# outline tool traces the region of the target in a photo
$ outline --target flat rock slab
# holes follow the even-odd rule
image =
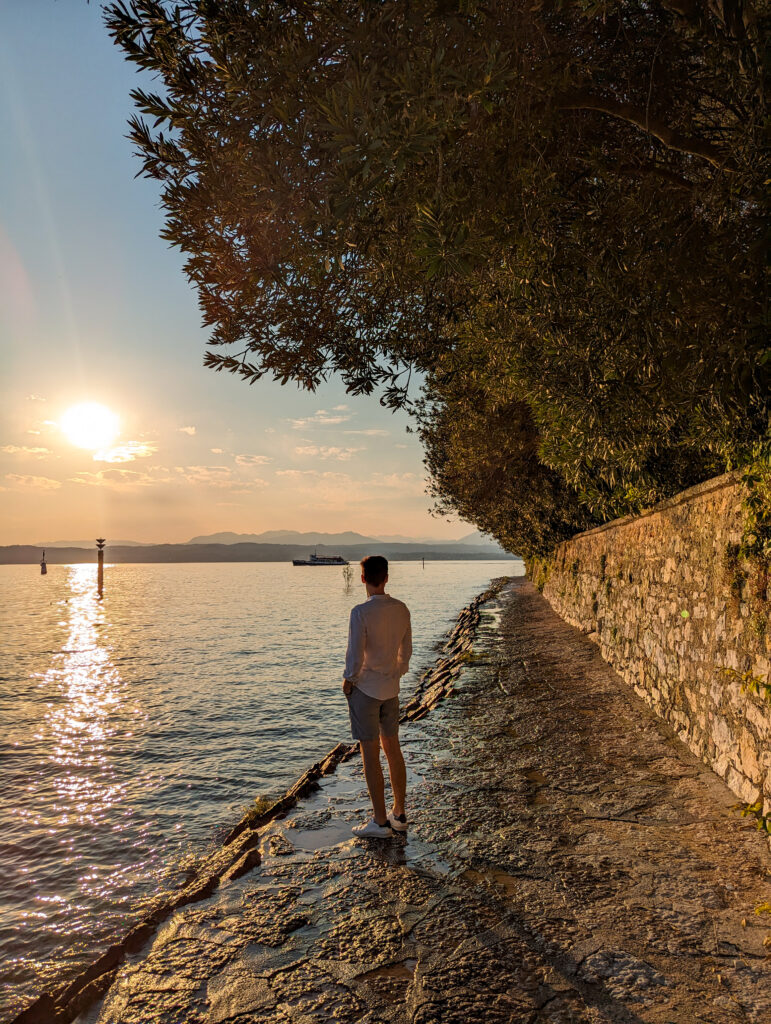
[[[484,609],[473,656],[450,697],[427,717],[404,728],[403,738],[410,771],[409,811],[413,822],[407,837],[363,842],[350,836],[350,825],[363,818],[368,807],[359,760],[349,761],[286,818],[265,828],[259,865],[241,878],[226,881],[210,899],[177,912],[150,944],[122,968],[107,995],[79,1024],[294,1024],[410,1022],[414,1024],[543,1024],[768,1022],[771,1018],[771,961],[762,942],[771,930],[771,916],[753,914],[771,890],[771,858],[761,834],[730,810],[736,800],[719,779],[696,759],[602,661],[594,644],[561,620],[528,582],[516,581]]]

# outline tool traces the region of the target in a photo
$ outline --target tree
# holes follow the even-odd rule
[[[312,388],[333,372],[355,393],[378,391],[386,404],[408,404],[412,370],[427,375],[421,427],[442,499],[474,517],[459,475],[465,460],[431,448],[440,430],[468,406],[462,392],[441,382],[477,372],[486,387],[480,400],[501,429],[511,420],[510,446],[526,442],[526,461],[547,491],[558,476],[574,508],[573,524],[629,511],[716,471],[746,451],[768,427],[769,362],[766,348],[765,227],[760,195],[768,173],[762,133],[766,104],[757,45],[763,30],[751,6],[650,2],[546,3],[458,0],[281,3],[276,0],[189,0],[176,4],[138,0],[107,6],[107,25],[128,58],[160,78],[161,92],[134,91],[140,114],[130,128],[146,173],[161,180],[167,239],[183,250],[212,337],[206,365],[255,380],[265,373]]]

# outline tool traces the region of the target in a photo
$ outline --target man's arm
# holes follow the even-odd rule
[[[356,684],[364,662],[365,630],[355,607],[351,612],[349,624],[349,634],[344,673],[343,686],[344,693],[349,694]]]
[[[399,674],[401,676],[407,673],[412,652],[412,644],[411,619],[408,610],[407,615],[407,625],[406,630],[401,642],[397,658]]]

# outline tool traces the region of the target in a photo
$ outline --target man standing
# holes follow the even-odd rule
[[[389,838],[393,830],[404,832],[408,829],[405,809],[406,769],[398,738],[400,677],[407,672],[412,651],[410,613],[405,604],[384,592],[388,578],[388,562],[384,557],[375,555],[364,558],[361,563],[362,578],[368,597],[367,601],[354,607],[351,612],[343,688],[348,700],[352,737],[360,742],[365,777],[373,809],[373,819],[351,829],[358,837]],[[393,809],[386,814],[384,784],[380,756],[381,744],[387,758],[393,796]]]

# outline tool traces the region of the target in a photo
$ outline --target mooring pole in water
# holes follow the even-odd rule
[[[97,590],[99,599],[103,596],[104,568],[104,546],[106,542],[104,538],[99,538],[96,540],[98,559]]]
[[[43,550],[42,558],[40,564],[41,571],[41,575],[47,574],[47,566],[45,556],[45,550]]]

